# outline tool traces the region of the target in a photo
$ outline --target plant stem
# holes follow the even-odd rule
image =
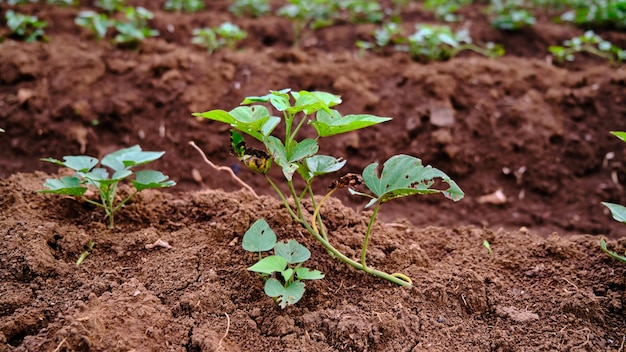
[[[288,202],[286,198],[282,192],[278,187],[271,179],[268,175],[264,175],[266,179],[270,185],[275,191],[281,199],[282,200],[285,207],[288,211],[292,218],[300,223],[302,222],[298,220],[298,216],[296,215],[291,207]]]
[[[372,228],[381,205],[381,203],[378,203],[371,216],[365,236],[363,243],[363,246],[361,254],[361,262],[364,271],[369,272],[370,269],[367,266],[366,261],[367,245],[368,247],[369,237],[370,237]]]

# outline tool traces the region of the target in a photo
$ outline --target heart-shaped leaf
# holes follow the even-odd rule
[[[619,222],[626,223],[626,207],[623,206],[618,204],[605,202],[600,203],[608,208],[611,212],[614,219]]]
[[[43,186],[49,188],[46,190],[40,190],[37,192],[44,193],[61,194],[73,196],[81,196],[87,191],[86,187],[82,186],[82,181],[77,177],[71,177],[65,176],[58,179],[47,179]]]
[[[287,242],[278,242],[274,248],[274,253],[279,256],[285,258],[288,264],[294,264],[301,263],[307,260],[311,257],[311,252],[307,248],[296,241],[297,240],[292,239]]]
[[[305,291],[305,284],[301,282],[297,281],[292,283],[285,287],[275,278],[271,278],[266,281],[264,288],[265,293],[270,297],[277,297],[280,307],[284,309],[287,305],[291,305],[297,303],[302,297]]]
[[[301,166],[298,170],[304,179],[308,181],[317,176],[337,171],[343,167],[347,161],[340,158],[338,159],[331,156],[323,155],[313,155],[313,156],[306,158]]]
[[[270,251],[276,244],[277,238],[275,233],[269,226],[265,219],[258,219],[246,232],[242,240],[242,246],[246,251],[255,252]]]
[[[248,268],[248,270],[261,273],[267,274],[271,274],[275,272],[281,272],[286,269],[287,263],[285,259],[281,256],[276,255],[272,255],[264,258],[260,260],[252,266]]]
[[[365,206],[368,207],[372,205],[377,201],[381,203],[397,198],[418,194],[442,193],[447,198],[457,201],[464,197],[464,193],[453,180],[443,172],[430,166],[423,166],[420,159],[406,155],[396,155],[387,160],[384,164],[380,177],[378,175],[378,163],[372,163],[365,168],[362,175],[365,184],[376,197]],[[448,184],[449,188],[443,190],[430,187],[434,185],[436,178],[442,182]]]
[[[331,109],[329,113],[323,110],[318,111],[316,114],[316,119],[309,122],[316,130],[321,138],[322,137],[330,136],[344,133],[371,126],[391,120],[391,118],[365,114],[351,115],[342,116],[338,111]]]
[[[54,163],[61,166],[70,168],[76,171],[85,173],[90,171],[94,167],[98,164],[98,159],[88,156],[64,156],[64,161],[60,161],[56,159],[52,158],[43,158],[39,160]]]
[[[140,145],[136,145],[131,147],[118,150],[103,157],[101,164],[109,167],[116,171],[132,168],[132,167],[149,163],[160,158],[165,152],[142,151]]]
[[[296,277],[300,280],[316,280],[324,278],[324,274],[323,274],[318,270],[312,270],[308,268],[302,267],[301,267],[296,270]]]
[[[169,177],[158,171],[150,170],[144,170],[136,172],[135,180],[131,180],[137,191],[141,191],[145,189],[149,189],[171,187],[177,184],[173,180],[169,180],[168,181]]]

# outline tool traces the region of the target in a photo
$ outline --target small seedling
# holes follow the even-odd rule
[[[626,57],[626,50],[623,50],[607,41],[603,40],[600,36],[589,30],[584,33],[583,35],[564,41],[562,46],[550,46],[548,50],[560,62],[566,61],[574,61],[574,54],[582,52],[586,52],[603,58],[613,63],[614,62],[621,63]]]
[[[164,9],[170,11],[183,11],[189,13],[197,12],[203,10],[205,7],[203,0],[167,0],[164,5]]]
[[[366,262],[367,246],[374,227],[376,216],[382,204],[394,199],[419,194],[441,193],[446,197],[458,202],[465,195],[454,181],[440,170],[422,164],[420,159],[406,155],[397,155],[390,158],[384,163],[382,171],[378,170],[379,163],[372,163],[364,169],[362,175],[346,174],[333,182],[328,193],[319,200],[315,197],[312,185],[318,176],[339,171],[347,161],[327,155],[319,155],[319,141],[324,138],[373,126],[390,120],[390,118],[366,114],[343,115],[334,107],[342,102],[340,97],[326,92],[293,91],[285,89],[271,92],[264,96],[253,96],[245,98],[242,105],[230,111],[213,110],[192,115],[231,125],[231,146],[236,157],[252,170],[263,175],[282,201],[285,208],[292,218],[306,229],[332,256],[353,267],[405,287],[413,286],[411,280],[405,275],[398,273],[391,274],[369,267]],[[352,194],[370,198],[366,207],[375,206],[366,231],[359,261],[353,260],[330,244],[322,212],[322,205],[334,192],[347,187]],[[291,199],[287,197],[267,173],[273,165],[277,165],[282,171]],[[264,145],[265,150],[249,148],[240,132],[259,140]],[[310,134],[317,134],[315,138],[299,138],[300,132],[307,125],[313,128]],[[271,114],[265,103],[282,113],[282,118]],[[276,135],[285,137],[280,138],[272,133],[282,122],[285,127]],[[296,190],[295,176],[301,177],[303,186]],[[313,214],[307,213],[304,203],[305,199],[312,206]],[[371,193],[355,190],[363,182]]]
[[[41,38],[45,40],[44,30],[47,26],[47,21],[40,21],[37,17],[14,12],[13,10],[8,10],[5,15],[5,18],[8,26],[12,33],[28,42],[34,42]]]
[[[229,11],[233,13],[236,16],[249,16],[257,18],[270,12],[271,9],[268,0],[235,0],[233,4],[229,6]]]
[[[91,32],[95,34],[98,39],[103,39],[106,35],[109,28],[113,26],[115,22],[109,18],[106,14],[101,14],[93,11],[87,10],[85,11],[81,11],[75,19],[75,23],[79,26],[87,29]]]
[[[350,23],[378,23],[383,20],[384,16],[380,2],[369,0],[344,0],[336,2],[336,4],[338,11],[334,12],[339,16],[345,16],[345,19]]]
[[[247,32],[243,31],[236,25],[229,22],[224,22],[219,27],[209,28],[195,28],[192,33],[194,35],[191,40],[192,43],[206,48],[210,54],[218,49],[225,47],[231,50],[235,49],[237,43],[247,37]]]
[[[607,248],[607,245],[605,240],[601,238],[600,245],[601,249],[611,257],[619,261],[626,263],[626,251],[623,256],[613,251],[609,251]]]
[[[534,25],[536,21],[535,17],[526,9],[522,8],[524,1],[520,0],[491,0],[491,5],[488,10],[492,17],[492,25],[496,28],[504,30],[518,30],[524,27]]]
[[[122,11],[125,5],[126,0],[98,0],[95,2],[95,6],[99,7],[106,11],[107,12],[111,13],[119,11]]]
[[[381,49],[395,43],[403,42],[405,41],[402,35],[402,31],[400,25],[396,22],[387,22],[380,27],[374,30],[372,34],[374,38],[374,43],[366,41],[357,41],[356,46],[361,49],[365,50],[370,49],[375,49],[373,50]]]
[[[626,224],[626,207],[619,204],[612,203],[606,202],[602,202],[602,204],[609,209],[614,219],[615,220],[624,224]],[[605,252],[610,256],[622,262],[626,262],[626,252],[624,257],[614,252],[608,250],[604,239],[601,239],[600,243],[601,249]],[[616,131],[612,131],[611,134],[615,136],[624,142],[626,142],[626,132]]]
[[[468,5],[472,3],[472,0],[426,0],[424,4],[424,8],[428,10],[434,11],[435,17],[440,20],[447,22],[458,22],[464,18],[456,13],[458,11],[463,7]]]
[[[43,186],[49,189],[37,191],[39,192],[73,196],[81,198],[88,203],[95,205],[104,209],[109,221],[109,228],[114,228],[114,214],[137,193],[146,189],[170,187],[177,184],[161,172],[152,170],[131,171],[131,168],[149,163],[160,158],[165,152],[142,151],[139,145],[119,150],[103,157],[100,164],[114,170],[112,175],[104,168],[96,168],[99,159],[89,156],[65,156],[62,161],[52,158],[45,158],[41,160],[69,168],[75,171],[75,176],[65,176],[58,179],[47,179]],[[135,173],[135,178],[130,181],[136,190],[120,201],[115,199],[120,181],[127,179]],[[95,201],[85,196],[89,186],[96,189],[99,195],[99,201]]]
[[[114,39],[117,44],[135,44],[139,43],[145,39],[151,37],[159,36],[159,31],[154,29],[149,28],[147,21],[153,18],[152,12],[142,7],[127,7],[123,9],[126,19],[125,21],[118,21],[113,25],[118,32]]]
[[[315,30],[332,25],[334,18],[334,4],[327,0],[287,0],[288,4],[277,10],[277,15],[289,19],[292,23],[294,42],[294,47],[299,46],[301,39],[303,30],[307,28]]]
[[[259,254],[259,261],[247,269],[261,274],[265,281],[264,292],[278,302],[281,308],[297,303],[302,297],[305,291],[305,284],[302,280],[316,280],[321,279],[325,276],[318,270],[311,270],[301,265],[310,258],[311,254],[307,248],[293,239],[286,242],[277,242],[277,236],[264,219],[259,219],[247,230],[242,240],[242,246],[244,250]],[[275,254],[263,257],[262,252],[273,251]]]
[[[574,9],[566,12],[561,15],[561,20],[568,22],[572,22],[578,25],[587,27],[592,26],[597,26],[621,28],[626,28],[626,3],[622,0],[587,0],[583,1],[568,1],[568,5],[574,7]]]
[[[483,246],[487,249],[489,255],[491,255],[493,253],[492,250],[490,243],[488,240],[484,240],[483,242]]]
[[[467,30],[461,30],[454,33],[449,26],[423,25],[416,25],[416,32],[408,37],[406,46],[398,46],[397,49],[408,51],[414,59],[421,60],[434,60],[438,61],[450,59],[462,51],[469,50],[491,58],[504,55],[504,49],[499,45],[488,43],[483,47],[473,44],[472,39]]]
[[[81,254],[76,262],[76,266],[80,266],[83,262],[89,255],[91,251],[95,245],[95,242],[89,240],[86,246],[84,251]]]

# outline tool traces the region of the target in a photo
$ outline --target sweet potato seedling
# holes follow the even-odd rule
[[[626,224],[626,209],[623,205],[612,203],[606,202],[602,202],[602,204],[609,209],[614,219],[619,222]],[[615,252],[607,250],[607,245],[604,239],[601,239],[600,246],[603,251],[613,258],[626,263],[626,252],[623,257]],[[617,137],[624,142],[626,142],[626,132],[617,131],[613,131],[610,133]]]
[[[94,157],[82,155],[78,156],[64,156],[62,161],[52,158],[45,158],[41,160],[69,168],[75,171],[74,176],[65,176],[58,179],[47,179],[43,186],[48,188],[37,192],[74,196],[81,198],[86,202],[103,208],[109,221],[109,228],[114,228],[114,214],[138,192],[147,189],[169,187],[177,184],[161,172],[152,170],[130,171],[134,167],[146,164],[160,158],[165,152],[144,151],[136,144],[132,147],[121,149],[103,157],[101,161]],[[119,183],[134,174],[135,178],[130,181],[136,190],[120,201],[115,199]],[[97,190],[99,197],[98,202],[85,196],[89,186]],[[114,173],[110,175],[106,168],[96,168],[98,163],[111,169]]]
[[[339,96],[325,92],[294,91],[284,89],[261,96],[246,97],[241,105],[230,111],[215,110],[192,114],[231,125],[231,145],[237,158],[251,169],[263,175],[282,201],[285,208],[294,220],[303,226],[332,256],[353,267],[403,286],[411,287],[412,283],[408,277],[400,273],[389,274],[366,265],[366,252],[377,214],[382,204],[397,198],[418,194],[440,193],[456,202],[465,196],[456,183],[440,170],[422,164],[420,159],[406,155],[396,155],[387,160],[380,171],[378,162],[364,168],[363,175],[347,174],[334,181],[328,193],[319,200],[314,194],[312,184],[318,176],[339,171],[347,161],[327,155],[318,155],[320,139],[376,125],[390,120],[390,118],[366,114],[343,115],[334,107],[342,102]],[[365,235],[359,260],[351,259],[332,245],[325,226],[322,205],[336,190],[348,187],[352,193],[370,199],[366,207],[375,206]],[[280,168],[287,184],[289,195],[284,194],[267,172],[274,165]],[[251,136],[262,143],[266,149],[259,150],[248,147],[241,133]],[[299,138],[301,131],[308,125],[313,128],[316,138]],[[281,113],[283,117],[273,116],[265,105],[267,103]],[[297,176],[303,180],[303,186],[297,189],[293,179]],[[362,182],[371,192],[361,192],[356,189]],[[305,209],[305,199],[312,207],[312,214]],[[281,133],[272,134],[282,122]]]
[[[586,52],[603,58],[613,63],[620,63],[626,59],[626,50],[624,50],[603,39],[593,31],[589,30],[582,35],[564,41],[562,46],[550,46],[548,50],[559,62],[568,61],[574,61],[574,55],[577,53]]]
[[[34,42],[41,38],[45,40],[44,29],[48,26],[48,22],[39,20],[37,16],[32,16],[14,12],[13,10],[8,10],[5,15],[5,19],[9,28],[13,34],[23,39],[27,42]]]
[[[318,280],[325,276],[319,271],[306,268],[301,265],[310,258],[311,254],[307,248],[293,239],[286,242],[277,242],[277,236],[264,219],[258,219],[246,232],[242,240],[242,246],[244,250],[260,254],[257,263],[247,269],[261,274],[265,281],[264,292],[278,302],[281,308],[297,303],[302,297],[305,291],[305,284],[302,280]],[[265,252],[273,250],[274,254],[264,257],[261,252]]]

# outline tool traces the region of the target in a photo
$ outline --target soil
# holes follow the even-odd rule
[[[294,48],[290,23],[278,17],[235,18],[227,12],[228,1],[207,2],[207,10],[194,14],[167,13],[149,1],[129,1],[155,12],[151,24],[162,33],[134,48],[118,48],[106,41],[96,42],[72,23],[79,9],[34,4],[18,8],[48,21],[48,42],[25,43],[8,38],[0,46],[0,127],[7,130],[0,138],[0,226],[5,244],[0,249],[0,350],[17,351],[447,351],[624,350],[626,268],[599,250],[599,237],[609,238],[609,247],[622,254],[626,249],[623,225],[613,221],[600,202],[626,203],[623,185],[624,144],[607,132],[626,129],[626,69],[582,54],[572,63],[558,65],[550,60],[545,49],[585,30],[551,22],[552,12],[538,13],[538,24],[517,33],[491,29],[480,3],[462,10],[475,42],[502,42],[508,55],[494,60],[466,53],[446,62],[416,62],[403,53],[359,53],[353,42],[368,38],[374,26],[343,23],[305,35],[301,48]],[[328,140],[321,152],[348,159],[345,172],[359,172],[368,164],[401,153],[414,155],[449,174],[467,194],[458,204],[434,195],[390,202],[381,211],[368,253],[369,264],[384,271],[407,273],[415,284],[408,290],[349,268],[331,257],[292,220],[260,176],[242,168],[238,175],[262,194],[258,199],[230,179],[207,166],[188,142],[195,141],[217,165],[236,166],[228,147],[228,127],[191,117],[192,112],[236,107],[244,97],[285,88],[328,91],[342,96],[341,113],[368,113],[395,118],[391,122]],[[38,158],[85,154],[98,157],[131,144],[167,152],[154,166],[179,183],[170,190],[141,192],[117,214],[115,230],[108,230],[102,211],[85,202],[37,193],[46,178],[60,170]],[[308,283],[303,300],[283,310],[264,294],[262,279],[245,269],[256,260],[239,245],[248,226],[263,216],[281,239],[295,238],[313,251],[309,266],[321,270],[327,278]],[[328,201],[322,212],[334,244],[356,259],[370,214],[361,201],[342,195]],[[189,44],[192,28],[217,25],[229,19],[250,33],[237,51],[222,50],[211,55]],[[431,22],[435,19],[413,2],[403,15],[409,31],[415,22]],[[626,47],[626,33],[600,28],[597,33],[620,47]],[[97,244],[82,266],[74,264],[89,239]],[[481,243],[490,241],[492,255]],[[172,248],[154,245],[161,239]],[[2,15],[11,6],[1,4]],[[320,191],[332,178],[320,182]],[[84,1],[80,9],[93,8]]]

